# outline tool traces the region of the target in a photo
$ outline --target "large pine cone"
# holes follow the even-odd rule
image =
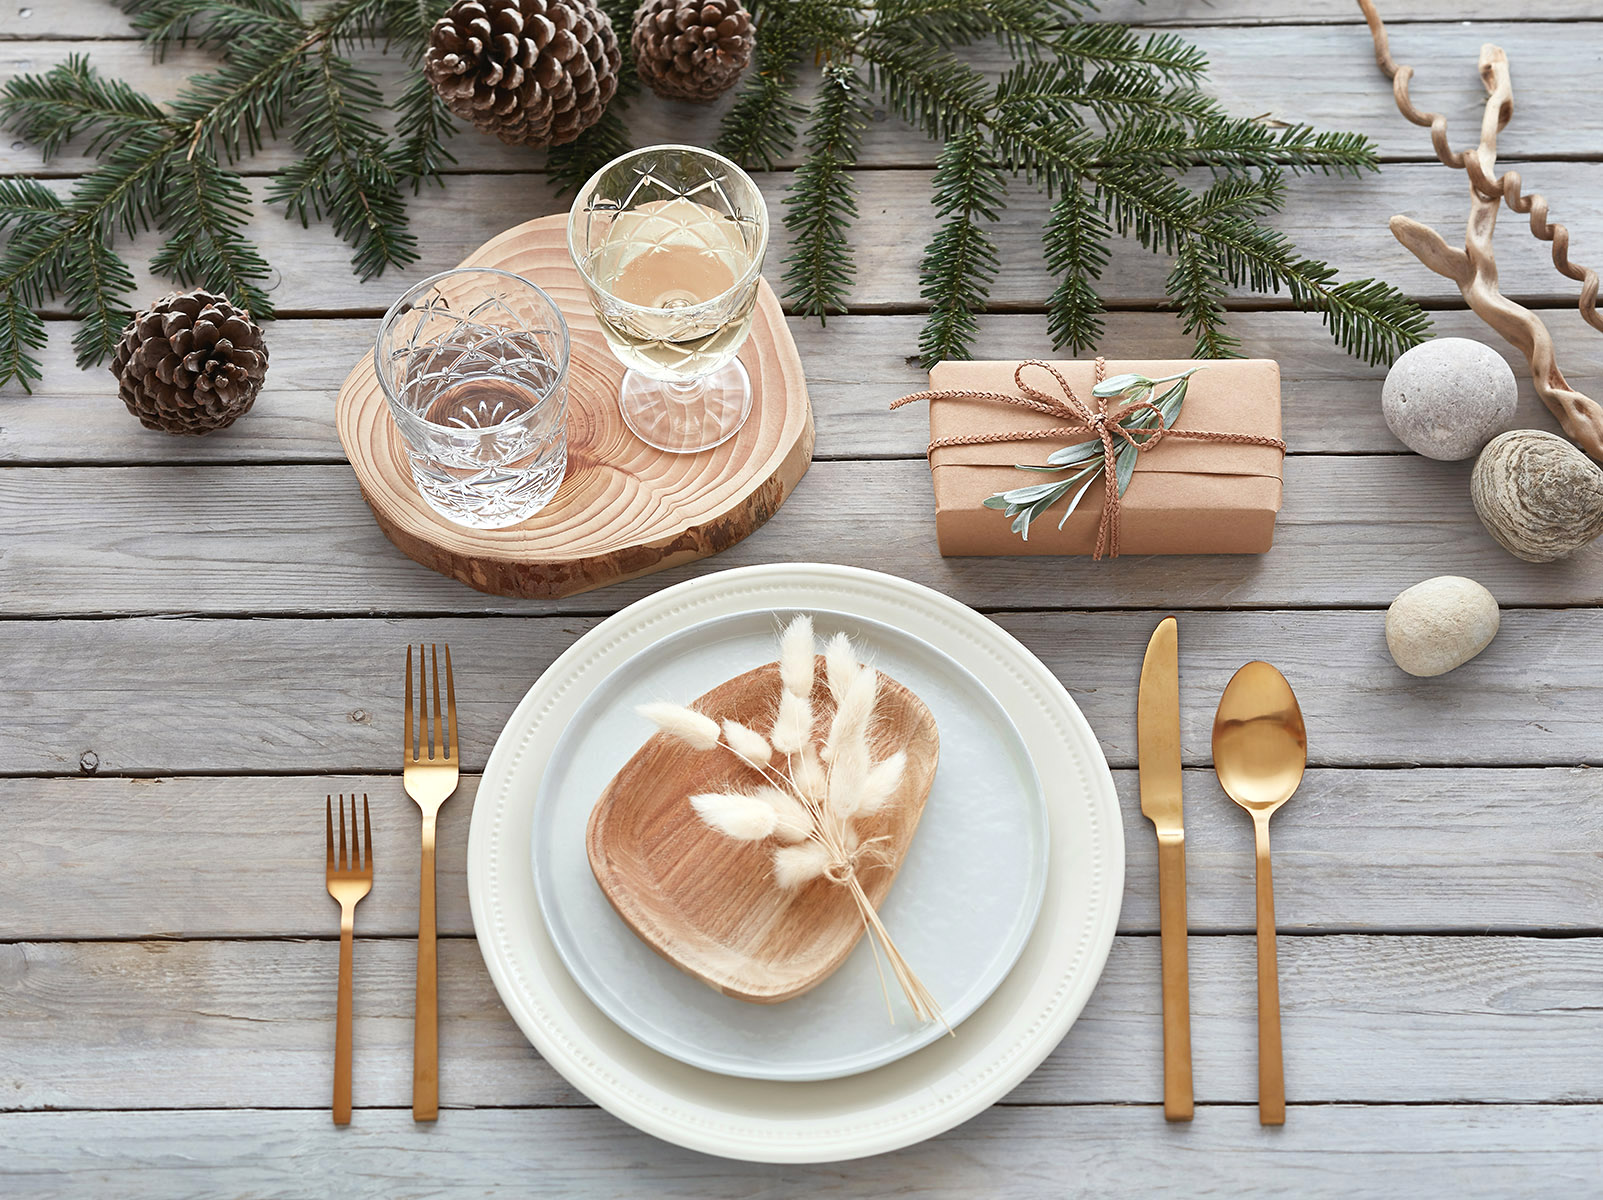
[[[673,99],[709,102],[733,86],[751,58],[754,41],[751,15],[738,0],[645,0],[633,19],[632,44],[639,77],[661,97]]]
[[[507,143],[541,146],[569,143],[597,121],[616,90],[621,57],[609,18],[590,0],[458,0],[434,25],[423,68],[430,84],[456,114]]]
[[[234,306],[226,297],[198,289],[191,292],[170,294],[136,316],[120,337],[111,369],[119,382],[119,394],[129,411],[147,428],[185,435],[203,434],[229,426],[252,407],[264,380],[268,357],[262,334],[247,312]]]

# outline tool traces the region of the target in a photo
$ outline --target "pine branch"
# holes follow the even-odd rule
[[[933,309],[919,341],[925,366],[945,358],[964,358],[978,331],[975,313],[985,305],[998,265],[995,243],[983,227],[998,220],[1005,202],[1006,181],[990,157],[990,149],[981,134],[971,130],[949,141],[941,153],[932,186],[934,205],[944,222],[926,248],[920,269],[921,294]]]
[[[847,234],[857,216],[856,189],[851,168],[855,166],[868,116],[863,85],[854,69],[843,64],[825,67],[806,141],[807,153],[786,198],[784,223],[792,238],[792,253],[784,260],[786,292],[802,313],[824,319],[828,312],[842,310],[855,273]]]
[[[1191,237],[1181,241],[1174,265],[1166,282],[1166,292],[1177,300],[1185,331],[1195,337],[1194,357],[1209,358],[1235,357],[1239,355],[1240,342],[1225,331],[1224,292],[1217,267],[1206,245],[1199,238]]]
[[[30,306],[9,290],[0,290],[0,387],[15,381],[29,394],[33,384],[41,379],[37,356],[29,352],[43,349],[47,342],[43,320]]]
[[[301,25],[272,24],[255,37],[230,43],[223,65],[215,72],[192,76],[172,106],[174,117],[192,128],[192,143],[213,142],[229,163],[260,151],[266,139],[275,137],[286,124],[286,115],[294,98],[294,89],[303,77],[307,45]]]
[[[0,285],[0,387],[15,380],[28,392],[40,376],[37,358],[30,352],[42,349],[46,343],[45,328],[30,299],[15,286]],[[12,230],[13,238],[0,259],[0,275],[5,273],[19,241],[45,235],[58,223],[66,219],[65,208],[55,193],[37,181],[23,178],[0,178],[0,230]]]
[[[993,96],[982,73],[950,51],[933,48],[899,31],[880,31],[862,42],[862,54],[869,66],[871,85],[881,91],[896,113],[937,141],[944,142],[986,123]]]
[[[133,25],[161,59],[173,43],[184,44],[192,43],[201,48],[225,49],[236,40],[261,35],[271,30],[303,25],[298,5],[292,0],[119,0],[121,9],[133,18]]]
[[[1061,3],[1056,0],[988,0],[982,3],[962,0],[879,0],[869,32],[893,31],[897,39],[917,41],[934,48],[949,49],[993,39],[1015,53],[1033,56],[1054,50],[1056,39],[1062,32],[1067,9],[1087,9],[1095,7],[1090,1]]]
[[[451,0],[386,0],[383,15],[383,26],[390,40],[402,48],[404,59],[409,65],[419,64],[425,51],[433,25],[451,5]],[[602,6],[611,15],[618,0],[604,0]],[[615,30],[618,23],[614,17]]]
[[[445,147],[446,140],[455,134],[456,127],[449,109],[421,72],[416,72],[392,107],[397,114],[395,140],[386,157],[398,181],[412,184],[414,194],[418,193],[425,183],[443,183],[441,176],[447,164],[455,164],[457,160]]]
[[[42,75],[19,75],[8,81],[0,95],[0,120],[27,140],[38,144],[44,161],[48,163],[63,145],[82,134],[92,134],[84,150],[93,156],[131,128],[166,129],[172,121],[151,101],[122,82],[102,79],[90,66],[86,56],[74,54]]]
[[[285,204],[289,215],[308,226],[311,219],[327,216],[336,234],[352,246],[352,267],[363,281],[379,274],[388,266],[403,266],[417,259],[416,238],[405,230],[406,214],[399,183],[384,150],[384,133],[368,118],[383,102],[371,73],[357,68],[326,41],[316,46],[296,92],[301,97],[294,112],[294,143],[304,156],[274,179],[267,199]]]
[[[89,236],[73,240],[67,247],[65,293],[72,310],[81,320],[72,339],[79,367],[99,361],[113,352],[122,330],[133,315],[125,297],[134,290],[135,282],[128,266],[105,241]]]
[[[1200,80],[1207,72],[1207,58],[1201,51],[1174,34],[1156,34],[1143,39],[1123,26],[1099,23],[1085,23],[1069,27],[1056,41],[1056,50],[1061,56],[1105,69],[1149,71],[1177,83],[1192,83]]]
[[[1092,155],[1102,165],[1131,164],[1181,170],[1194,166],[1236,171],[1278,167],[1300,173],[1318,171],[1328,174],[1352,174],[1379,169],[1375,145],[1362,135],[1318,132],[1306,126],[1289,126],[1278,131],[1258,121],[1208,120],[1193,128],[1170,124],[1146,123],[1117,129],[1102,140]]]
[[[1260,293],[1288,292],[1298,308],[1320,312],[1333,337],[1342,348],[1372,364],[1388,362],[1426,336],[1430,319],[1401,293],[1387,285],[1370,280],[1336,284],[1334,267],[1297,256],[1288,237],[1240,215],[1224,216],[1204,211],[1200,199],[1177,182],[1150,170],[1125,168],[1102,171],[1093,177],[1109,219],[1120,232],[1131,233],[1148,248],[1174,254],[1190,239],[1201,239],[1209,249],[1213,269],[1231,286],[1247,286]]]
[[[199,286],[225,294],[246,309],[259,321],[273,317],[273,304],[262,286],[272,275],[267,263],[243,234],[250,214],[251,196],[241,176],[218,165],[208,154],[177,157],[171,167],[163,225],[173,234],[152,259],[151,268],[188,286]]]
[[[1044,247],[1047,266],[1060,281],[1048,301],[1048,330],[1055,347],[1068,347],[1074,354],[1095,349],[1102,340],[1104,306],[1094,287],[1110,259],[1108,244],[1114,234],[1092,197],[1076,179],[1066,183],[1050,214],[1044,233]]]
[[[722,120],[713,148],[744,167],[771,170],[794,146],[804,109],[794,98],[798,68],[808,35],[799,6],[767,4],[754,11],[758,21],[755,60],[736,99]]]

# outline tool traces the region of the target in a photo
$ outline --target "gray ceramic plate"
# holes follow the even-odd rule
[[[893,988],[896,1024],[889,1019],[870,947],[862,941],[839,970],[816,989],[778,1005],[755,1005],[724,996],[673,967],[637,938],[612,909],[591,873],[585,849],[587,817],[608,782],[653,730],[635,706],[655,699],[686,702],[733,676],[777,657],[777,632],[792,613],[754,611],[718,618],[661,639],[613,670],[580,707],[562,734],[541,780],[534,811],[531,849],[535,889],[544,922],[565,965],[587,996],[619,1026],[648,1046],[693,1066],[729,1075],[772,1080],[821,1080],[867,1071],[904,1057],[944,1035],[941,1025],[917,1023]],[[917,693],[935,715],[942,743],[939,767],[912,848],[880,912],[901,951],[939,1001],[954,1028],[982,1004],[1009,973],[1034,928],[1046,884],[1048,821],[1041,785],[1022,739],[1002,707],[970,673],[925,641],[869,619],[814,610],[819,640],[844,630],[870,662]]]

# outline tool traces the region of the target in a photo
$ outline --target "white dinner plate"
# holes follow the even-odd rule
[[[675,968],[638,937],[614,911],[593,876],[586,850],[586,826],[598,796],[656,727],[635,712],[639,704],[666,699],[685,704],[726,680],[775,659],[779,629],[793,614],[762,609],[719,617],[663,638],[613,667],[569,721],[550,757],[536,800],[531,854],[538,905],[558,952],[590,999],[640,1041],[693,1066],[748,1078],[795,1080],[832,1079],[883,1066],[945,1035],[943,1024],[916,1020],[894,982],[889,985],[897,1021],[890,1019],[872,946],[862,940],[839,970],[817,987],[784,1003],[760,1006],[727,996]],[[1003,709],[975,677],[925,641],[896,628],[859,617],[812,610],[818,640],[846,632],[861,657],[911,690],[930,708],[940,735],[940,764],[907,858],[879,911],[900,950],[957,1028],[997,988],[1020,954],[1040,910],[1047,869],[1048,823],[1040,782],[1023,741]]]
[[[543,1057],[576,1088],[620,1119],[665,1140],[707,1153],[769,1163],[834,1161],[894,1150],[940,1133],[984,1110],[1024,1079],[1065,1035],[1093,991],[1114,937],[1124,870],[1122,831],[1112,779],[1094,736],[1064,688],[1044,665],[997,625],[948,597],[898,578],[859,569],[819,564],[772,564],[710,574],[656,593],[595,626],[552,663],[515,710],[490,757],[475,801],[468,853],[468,881],[475,929],[490,975],[513,1018]],[[538,785],[563,728],[613,666],[671,633],[719,616],[755,610],[840,612],[896,626],[938,646],[977,678],[1012,717],[1040,772],[1052,830],[1043,913],[1012,972],[958,1032],[894,1063],[850,1078],[803,1083],[742,1079],[701,1070],[644,1046],[594,1005],[568,973],[538,914],[529,850]]]

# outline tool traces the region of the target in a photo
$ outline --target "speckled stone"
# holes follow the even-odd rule
[[[1497,437],[1482,450],[1471,477],[1471,495],[1477,514],[1489,533],[1509,552],[1529,562],[1545,562],[1565,557],[1603,535],[1603,470],[1566,440],[1539,430],[1516,430]]]
[[[1440,460],[1461,460],[1472,456],[1513,422],[1517,400],[1517,383],[1509,364],[1495,351],[1482,343],[1462,338],[1439,338],[1410,349],[1391,366],[1382,390],[1383,417],[1394,434],[1411,449],[1424,456]]]
[[[1384,628],[1389,651],[1399,667],[1413,676],[1431,677],[1451,671],[1479,654],[1493,639],[1501,623],[1497,601],[1487,589],[1473,580],[1455,576],[1441,576],[1416,584],[1400,594],[1388,609]]]

